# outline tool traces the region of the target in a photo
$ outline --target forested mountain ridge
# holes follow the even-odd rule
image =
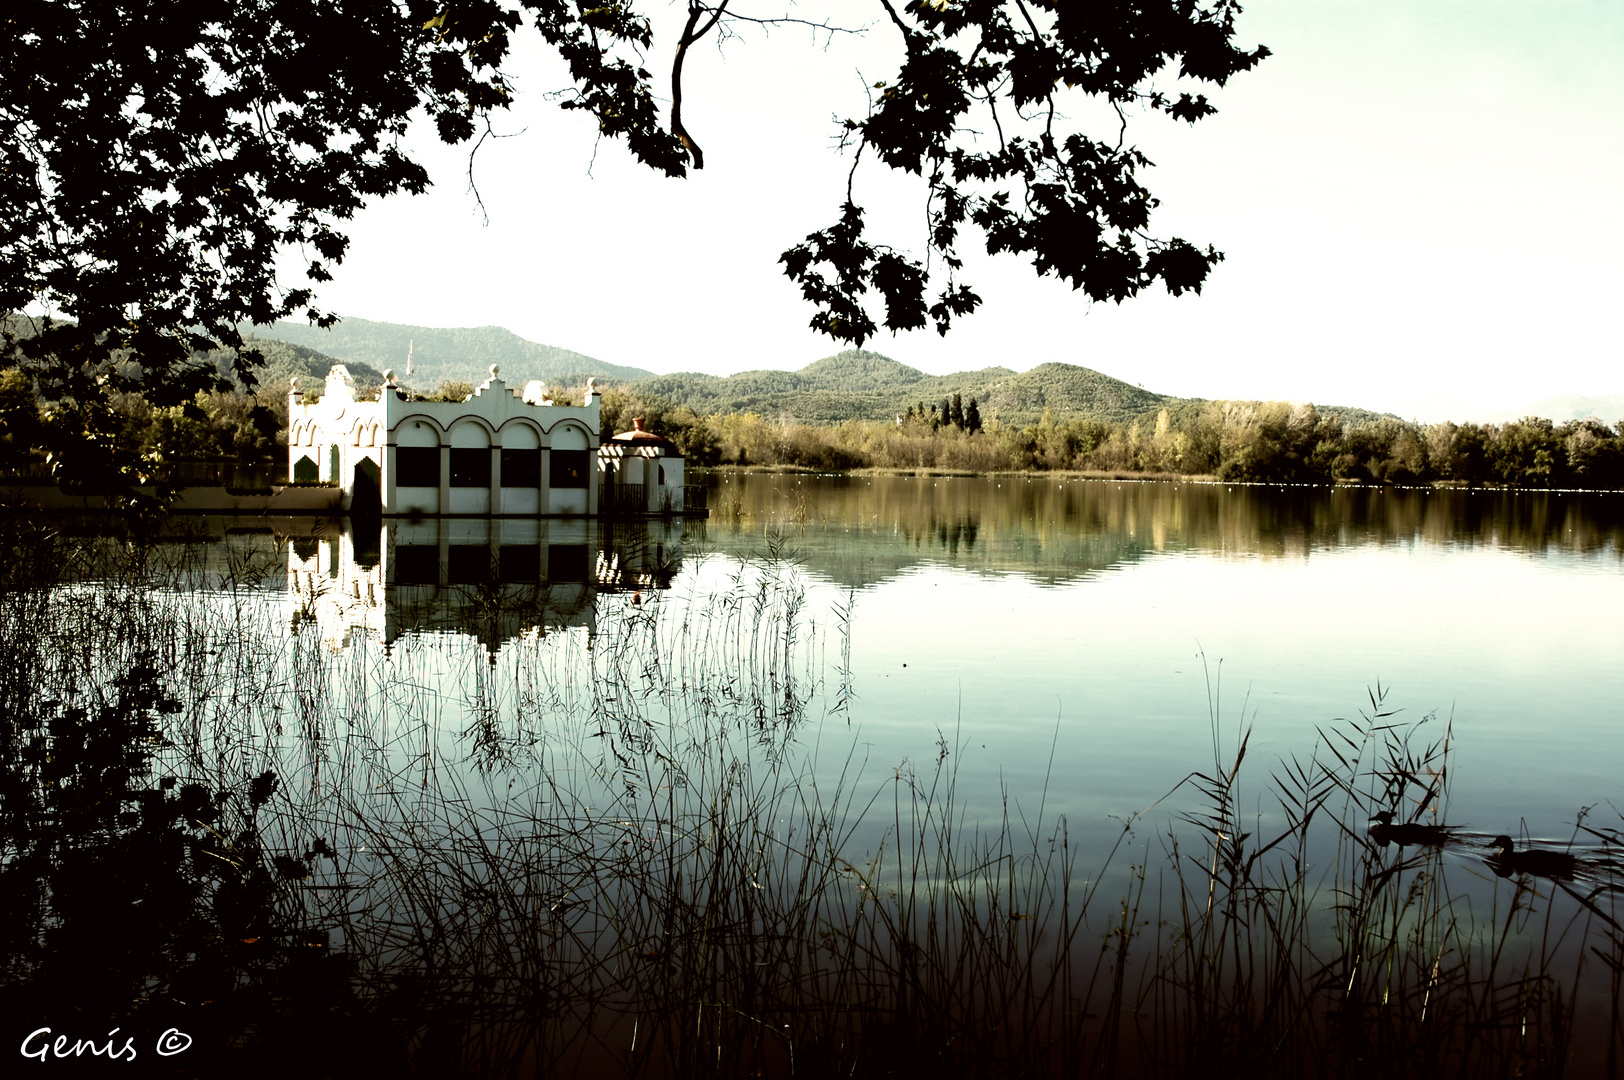
[[[333,357],[348,366],[365,365],[374,370],[394,369],[404,383],[408,354],[412,356],[415,385],[430,388],[443,379],[467,381],[477,386],[487,378],[489,365],[498,364],[510,385],[538,378],[554,384],[580,383],[594,374],[601,380],[634,380],[653,374],[646,369],[609,364],[567,349],[533,342],[501,327],[437,328],[389,323],[346,317],[329,329],[286,320],[264,327],[242,327],[243,331],[313,349]]]
[[[260,389],[282,388],[292,376],[298,376],[304,389],[318,388],[333,365],[343,363],[356,382],[362,385],[378,385],[383,381],[380,369],[359,361],[343,361],[314,349],[279,340],[244,334],[244,345],[259,350],[264,362],[255,372]],[[232,350],[216,350],[207,354],[225,378],[232,378],[231,360],[234,354]]]
[[[414,360],[413,384],[427,392],[446,379],[478,385],[486,380],[490,364],[500,365],[510,386],[537,377],[557,387],[579,386],[591,375],[603,386],[622,384],[632,399],[656,399],[671,407],[685,406],[698,415],[749,413],[813,424],[832,424],[850,420],[889,421],[916,405],[937,405],[956,394],[977,401],[983,421],[1015,426],[1036,423],[1046,411],[1056,420],[1090,419],[1119,424],[1153,420],[1165,408],[1175,421],[1200,409],[1206,400],[1154,392],[1086,367],[1051,361],[1021,372],[1000,364],[936,377],[871,350],[848,349],[793,370],[757,369],[726,376],[692,373],[652,374],[645,369],[604,363],[568,349],[536,344],[500,327],[441,329],[346,318],[329,331],[287,320],[246,335],[245,345],[259,349],[265,361],[257,373],[261,388],[281,387],[296,374],[312,389],[335,363],[344,363],[359,384],[379,384],[384,369],[393,369],[404,383],[408,349]],[[1320,405],[1320,412],[1337,414],[1348,423],[1364,423],[1389,415],[1359,408]],[[230,350],[207,354],[224,377],[230,378]]]
[[[319,385],[334,364],[344,363],[358,384],[381,384],[382,376],[380,369],[359,361],[344,361],[332,355],[292,342],[244,333],[244,346],[258,351],[263,359],[254,372],[259,390],[275,388],[281,393],[291,376],[299,376],[306,390]],[[193,361],[211,361],[220,376],[233,384],[238,391],[245,389],[235,377],[232,363],[236,351],[231,349],[217,349],[194,354]],[[35,317],[0,314],[0,332],[8,331],[20,340],[34,335],[39,321]],[[133,359],[125,358],[119,362],[127,368],[137,367]]]
[[[637,396],[658,398],[701,415],[755,412],[770,417],[785,416],[804,423],[825,424],[853,420],[889,420],[916,404],[934,405],[958,393],[964,400],[977,399],[984,420],[1020,425],[1036,422],[1047,409],[1055,419],[1086,418],[1118,423],[1153,417],[1163,407],[1175,412],[1199,408],[1205,400],[1153,392],[1085,367],[1050,361],[1021,373],[1003,365],[933,377],[875,352],[849,349],[794,371],[756,370],[725,377],[696,373],[657,375],[629,382],[625,390]],[[1362,422],[1384,415],[1358,408],[1322,406],[1322,411],[1338,413],[1350,422]]]
[[[1009,423],[1031,423],[1048,407],[1056,416],[1087,416],[1116,422],[1143,415],[1181,399],[1149,392],[1090,369],[1051,362],[1021,373],[1002,365],[934,377],[872,351],[847,350],[793,371],[755,370],[724,377],[695,373],[659,375],[632,381],[625,389],[635,394],[662,398],[700,414],[753,412],[811,423],[835,423],[847,420],[888,420],[918,403],[933,404],[956,393],[982,402],[982,415]]]
[[[1589,396],[1577,394],[1567,394],[1545,399],[1523,410],[1512,410],[1490,417],[1495,420],[1509,420],[1529,416],[1539,416],[1548,418],[1557,423],[1573,421],[1594,417],[1605,423],[1615,424],[1624,419],[1624,394]]]
[[[269,362],[273,352],[263,341],[275,339],[325,354],[348,365],[359,381],[373,381],[382,369],[391,368],[405,380],[405,358],[411,349],[418,388],[431,388],[444,378],[478,385],[486,379],[490,364],[498,364],[510,385],[538,377],[555,385],[579,385],[594,375],[603,386],[621,382],[633,397],[659,399],[673,407],[686,406],[698,415],[750,413],[814,424],[889,420],[918,404],[934,405],[958,393],[966,402],[975,397],[984,420],[1019,425],[1034,423],[1047,411],[1056,419],[1089,418],[1117,424],[1153,418],[1163,407],[1176,414],[1201,407],[1203,400],[1151,391],[1086,367],[1051,360],[1021,372],[1002,364],[935,377],[872,350],[848,349],[795,370],[755,369],[724,376],[690,372],[655,374],[645,369],[605,363],[573,351],[532,342],[500,327],[441,329],[346,318],[329,330],[287,321],[257,330]],[[1351,422],[1364,422],[1385,415],[1358,408],[1321,406]],[[268,364],[262,382],[285,378],[282,363]]]

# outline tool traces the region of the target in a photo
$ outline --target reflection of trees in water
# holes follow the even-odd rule
[[[739,516],[714,518],[704,526],[708,541],[727,550],[750,544],[764,521],[794,530],[797,546],[813,567],[851,586],[872,583],[919,560],[943,557],[969,568],[1027,573],[1048,580],[1076,578],[1159,551],[1175,550],[1297,559],[1317,550],[1418,541],[1429,544],[1494,546],[1529,552],[1624,553],[1624,504],[1612,494],[1444,489],[1339,488],[1068,479],[1054,476],[930,477],[851,477],[747,475],[725,478]],[[793,498],[816,512],[790,514]]]
[[[276,1073],[485,1075],[906,1074],[926,1060],[955,1075],[1109,1075],[1151,1040],[1171,1073],[1302,1074],[1304,1062],[1339,1062],[1360,1075],[1415,1061],[1460,1073],[1553,1074],[1575,1038],[1575,992],[1536,939],[1574,940],[1617,970],[1623,938],[1607,929],[1612,893],[1586,896],[1587,938],[1523,876],[1490,932],[1447,887],[1441,853],[1392,850],[1359,819],[1377,811],[1446,824],[1447,740],[1414,747],[1373,695],[1371,715],[1323,733],[1336,752],[1282,764],[1269,787],[1283,824],[1255,820],[1239,785],[1244,746],[1215,758],[1192,782],[1204,797],[1157,870],[1077,867],[1075,839],[1048,818],[976,825],[953,800],[961,746],[942,738],[934,768],[903,763],[878,786],[858,788],[858,761],[814,771],[820,704],[835,733],[849,687],[827,693],[820,638],[781,532],[760,561],[721,567],[701,593],[604,598],[593,630],[513,638],[493,657],[473,635],[406,634],[387,649],[364,637],[335,652],[310,627],[288,631],[276,596],[113,585],[0,591],[0,701],[10,706],[0,748],[4,1003],[20,1028],[191,1032],[198,1044],[182,1064],[196,1075]]]

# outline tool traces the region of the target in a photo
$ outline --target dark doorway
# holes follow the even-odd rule
[[[368,519],[381,515],[381,494],[380,473],[377,465],[369,458],[362,458],[354,467],[350,514]]]

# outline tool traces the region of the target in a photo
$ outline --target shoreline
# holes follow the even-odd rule
[[[1329,483],[1270,480],[1247,480],[1223,479],[1211,474],[1187,474],[1122,470],[995,470],[983,471],[928,467],[904,468],[869,466],[843,470],[791,465],[724,465],[694,466],[691,471],[701,475],[718,474],[734,476],[751,474],[844,477],[919,477],[980,478],[1015,477],[1150,483],[1179,483],[1266,488],[1299,488],[1323,490],[1509,492],[1615,495],[1624,493],[1624,489],[1606,488],[1530,487],[1505,484],[1472,484],[1466,481],[1438,480],[1415,484],[1374,483],[1356,480],[1337,480]]]

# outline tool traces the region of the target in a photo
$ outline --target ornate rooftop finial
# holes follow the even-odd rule
[[[355,382],[343,364],[335,364],[330,369],[325,381],[322,401],[337,404],[347,403],[355,400]]]

